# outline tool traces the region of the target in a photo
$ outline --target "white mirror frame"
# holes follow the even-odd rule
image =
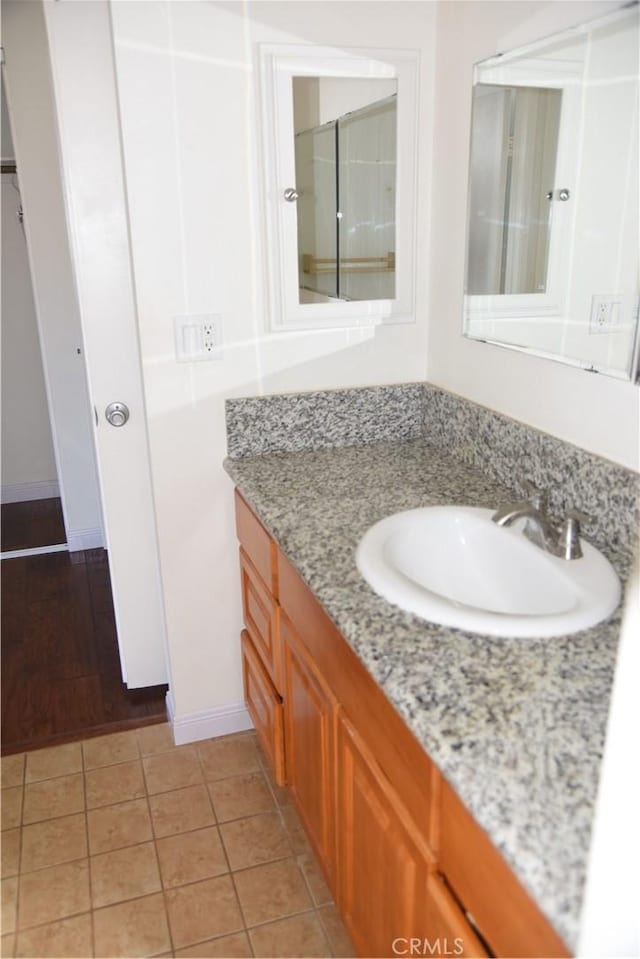
[[[269,326],[275,331],[369,326],[380,323],[415,322],[415,293],[417,138],[417,96],[418,52],[402,50],[337,49],[307,45],[261,44],[258,49],[261,104],[267,280],[269,293]],[[295,154],[292,81],[295,76],[396,79],[398,87],[396,195],[396,297],[391,300],[343,301],[315,304],[299,304],[299,289],[296,204],[284,200],[284,190],[295,186]]]
[[[537,317],[541,319],[562,316],[566,309],[566,280],[569,270],[573,214],[573,205],[554,202],[552,214],[551,234],[548,256],[547,293],[474,295],[465,294],[464,301],[465,332],[467,336],[485,340],[500,339],[508,335],[510,324],[520,319]],[[563,91],[556,166],[553,186],[576,183],[579,160],[576,149],[582,73],[573,62],[554,60],[548,71],[533,58],[525,60],[519,50],[512,64],[510,55],[506,55],[476,64],[474,71],[474,85],[479,82],[530,87],[556,88]],[[467,218],[467,248],[469,241],[469,212]],[[471,201],[469,180],[469,207]]]

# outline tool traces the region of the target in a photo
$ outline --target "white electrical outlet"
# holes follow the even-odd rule
[[[223,359],[223,352],[222,317],[218,314],[198,314],[196,315],[183,315],[174,317],[176,357],[178,362],[197,362]]]
[[[620,328],[622,309],[622,297],[618,294],[608,294],[604,295],[593,295],[592,302],[589,329],[589,334],[608,334]]]

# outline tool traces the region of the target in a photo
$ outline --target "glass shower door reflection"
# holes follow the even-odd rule
[[[337,123],[339,203],[338,225],[339,279],[339,296],[349,300],[368,300],[391,299],[395,297],[396,168],[396,97],[393,96],[340,118]]]
[[[296,165],[296,185],[299,195],[297,202],[297,214],[300,303],[310,303],[339,295],[337,267],[338,257],[336,216],[337,206],[336,161],[336,123],[332,122],[322,127],[307,130],[296,135],[295,157]]]
[[[323,125],[299,132],[295,137],[299,303],[326,302],[327,297],[363,301],[395,298],[396,170],[396,94],[353,111]]]

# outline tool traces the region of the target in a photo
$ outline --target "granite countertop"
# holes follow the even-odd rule
[[[393,512],[427,505],[460,504],[496,507],[514,497],[478,470],[421,439],[315,451],[274,454],[225,460],[225,469],[379,685],[569,947],[576,950],[590,837],[620,626],[620,610],[599,626],[565,637],[542,640],[491,638],[422,621],[379,598],[361,577],[355,565],[355,547],[369,526]],[[628,570],[629,556],[609,550],[608,555],[624,579]]]

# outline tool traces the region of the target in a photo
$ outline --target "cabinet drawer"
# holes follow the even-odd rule
[[[483,937],[495,956],[542,957],[565,957],[570,955],[565,945],[549,924],[485,833],[475,821],[449,785],[443,781],[441,792],[440,823],[440,868],[456,896],[472,916]]]
[[[278,600],[277,561],[277,549],[273,541],[236,489],[235,496],[236,528],[238,540],[274,599]]]
[[[279,641],[279,607],[271,595],[242,546],[240,550],[241,587],[244,621],[256,651],[262,660],[264,666],[278,693],[282,691],[281,661]]]
[[[485,959],[489,954],[469,923],[464,913],[447,888],[443,880],[436,872],[429,876],[427,884],[427,918],[428,940],[433,951],[435,942],[439,945],[433,954],[443,956],[457,956],[463,959]]]
[[[275,689],[253,645],[248,632],[244,629],[241,635],[244,689],[247,707],[255,726],[256,731],[265,752],[270,760],[276,784],[281,786],[286,784],[283,724],[283,709],[282,700]]]

